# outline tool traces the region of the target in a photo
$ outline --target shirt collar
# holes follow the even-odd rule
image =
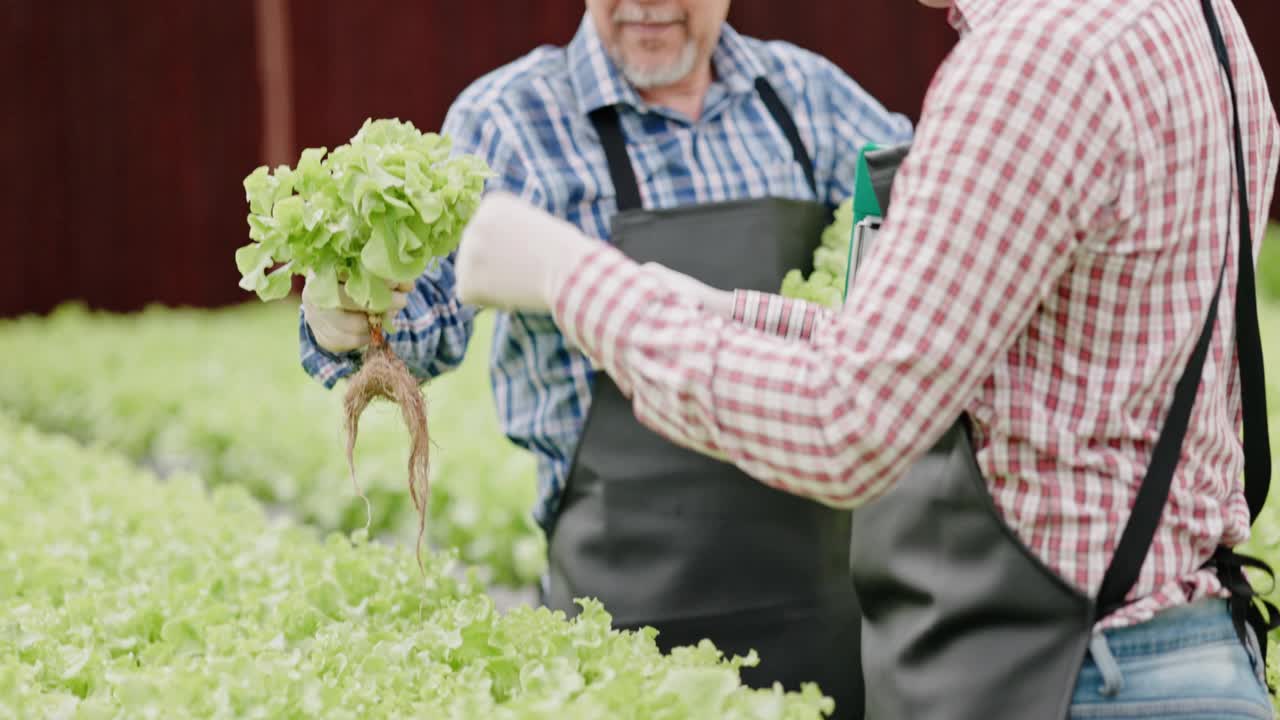
[[[601,107],[622,104],[643,111],[648,107],[608,55],[589,15],[585,14],[577,32],[567,48],[570,77],[581,112],[585,115]],[[720,37],[711,59],[715,76],[714,82],[721,84],[730,94],[755,92],[754,80],[764,74],[764,65],[742,36],[727,23],[723,23]]]
[[[978,27],[990,21],[996,14],[1001,4],[1008,0],[955,0],[949,11],[949,22],[962,34],[966,34]]]

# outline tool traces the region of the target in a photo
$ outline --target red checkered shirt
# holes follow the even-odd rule
[[[973,418],[978,462],[1001,514],[1023,542],[1061,576],[1096,595],[1208,307],[1225,250],[1234,269],[1238,247],[1229,100],[1198,0],[957,0],[953,17],[963,36],[930,85],[914,145],[895,182],[891,213],[840,314],[771,295],[739,291],[733,322],[701,312],[612,248],[599,248],[577,266],[557,296],[555,314],[566,335],[631,394],[638,419],[674,441],[731,461],[768,485],[841,507],[855,507],[885,492],[963,411]],[[1242,491],[1239,394],[1233,308],[1237,274],[1231,269],[1169,503],[1129,605],[1103,623],[1112,627],[1146,620],[1161,609],[1224,593],[1216,577],[1200,567],[1219,544],[1234,546],[1249,537],[1249,515]],[[1280,157],[1280,131],[1259,64],[1233,6],[1217,0],[1239,93],[1253,226],[1260,244]]]

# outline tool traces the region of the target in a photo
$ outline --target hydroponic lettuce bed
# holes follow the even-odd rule
[[[818,717],[819,697],[757,693],[738,688],[734,665],[717,661],[710,647],[660,657],[648,636],[610,632],[605,611],[593,604],[579,622],[525,608],[500,613],[483,589],[495,580],[526,586],[542,571],[542,539],[527,517],[533,491],[531,458],[504,441],[497,429],[487,382],[488,321],[481,321],[464,367],[430,386],[435,453],[430,534],[436,548],[450,548],[481,569],[466,577],[446,552],[427,553],[425,578],[414,563],[411,548],[315,532],[363,528],[364,508],[346,479],[340,447],[339,399],[305,376],[297,365],[296,307],[254,306],[212,312],[155,310],[132,316],[92,314],[70,306],[47,318],[0,322],[0,351],[7,358],[0,389],[0,480],[0,718],[229,717],[779,717]],[[412,538],[413,513],[403,483],[405,439],[393,409],[370,411],[362,429],[357,467],[373,506],[376,535]],[[1275,457],[1280,455],[1280,300],[1263,297],[1261,310]],[[1280,491],[1275,491],[1248,549],[1280,567]],[[70,434],[96,448],[34,429],[33,425]],[[138,462],[170,472],[164,483]]]
[[[366,509],[350,482],[343,450],[341,392],[326,390],[301,370],[297,340],[297,304],[283,302],[210,311],[155,308],[132,315],[97,313],[69,304],[49,316],[0,321],[0,354],[8,358],[0,378],[0,405],[28,423],[118,450],[158,471],[192,470],[213,485],[235,484],[248,489],[253,496],[320,529],[349,531],[366,527]],[[429,535],[433,546],[455,548],[466,562],[481,567],[491,582],[513,586],[532,585],[545,566],[543,537],[530,515],[535,492],[533,456],[509,443],[499,431],[489,388],[487,365],[492,320],[482,314],[464,367],[431,383],[427,394],[433,435]],[[370,408],[362,422],[356,456],[357,473],[372,508],[372,535],[413,541],[417,522],[405,483],[408,439],[395,407],[381,402]]]
[[[447,556],[428,552],[423,576],[408,549],[331,536],[325,541],[283,517],[272,521],[240,485],[222,485],[210,495],[199,477],[181,472],[162,482],[117,452],[83,447],[69,437],[44,434],[0,415],[0,720],[39,718],[593,718],[816,718],[831,702],[811,686],[802,694],[750,690],[739,686],[736,661],[724,662],[709,644],[663,656],[649,634],[611,631],[609,616],[595,603],[573,622],[543,608],[498,613],[478,582],[452,577]]]

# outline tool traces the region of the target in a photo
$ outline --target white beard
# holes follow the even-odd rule
[[[679,55],[674,61],[666,65],[652,68],[642,68],[628,63],[621,52],[612,53],[614,59],[626,79],[638,89],[645,90],[672,84],[686,77],[692,72],[697,61],[697,47],[695,42],[691,39],[686,42]]]
[[[684,78],[692,72],[697,61],[697,46],[691,37],[683,47],[678,57],[671,64],[654,68],[641,68],[628,62],[620,48],[615,48],[609,53],[629,82],[638,89],[645,90],[672,84]],[[612,19],[615,23],[632,22],[643,22],[658,23],[687,21],[687,16],[677,8],[658,8],[648,7],[631,2],[622,2],[614,12]]]

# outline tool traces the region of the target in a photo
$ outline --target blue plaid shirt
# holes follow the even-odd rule
[[[715,77],[696,122],[673,110],[646,104],[609,59],[588,17],[567,47],[542,47],[478,80],[458,96],[441,130],[453,138],[455,151],[480,155],[497,174],[487,187],[508,190],[579,226],[585,233],[607,241],[616,205],[603,150],[587,114],[602,106],[617,105],[645,208],[652,209],[766,196],[812,199],[811,191],[785,137],[755,91],[754,79],[764,74],[789,109],[813,159],[821,200],[833,205],[851,196],[858,150],[867,142],[896,143],[910,139],[910,121],[889,112],[829,61],[787,43],[761,41],[739,35],[726,24],[712,58]],[[549,315],[500,313],[496,318],[491,358],[493,392],[501,425],[511,441],[533,452],[538,460],[539,501],[533,515],[544,528],[554,516],[588,408],[593,370],[588,359],[567,344]],[[424,380],[452,369],[462,361],[477,310],[455,298],[453,263],[445,260],[419,278],[389,340],[394,351]],[[358,367],[358,353],[334,355],[318,347],[304,320],[300,329],[302,363],[306,371],[329,387]]]

